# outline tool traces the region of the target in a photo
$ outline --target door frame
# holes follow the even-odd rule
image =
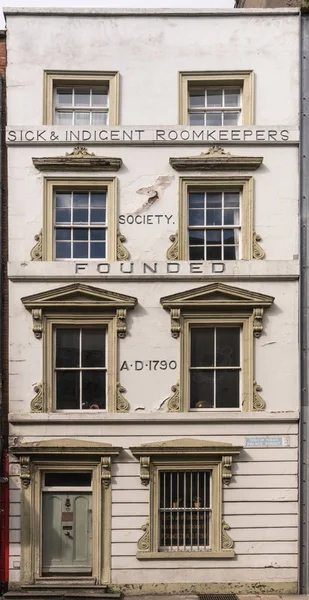
[[[31,485],[23,488],[22,501],[22,520],[23,524],[21,538],[21,581],[25,584],[49,582],[56,582],[62,584],[73,579],[85,583],[99,584],[110,583],[111,553],[111,488],[102,485],[101,474],[101,462],[89,460],[66,460],[40,461],[32,460]],[[48,471],[85,471],[92,472],[92,499],[93,521],[92,554],[92,576],[58,576],[42,577],[42,474]]]

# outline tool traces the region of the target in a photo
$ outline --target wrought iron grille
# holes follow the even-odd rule
[[[200,594],[199,597],[200,600],[238,600],[238,597],[234,594],[233,593],[227,594],[210,594],[205,593],[207,594]]]
[[[211,539],[211,512],[210,499],[211,471],[160,471],[159,532],[160,538],[159,551],[205,551],[210,549]]]

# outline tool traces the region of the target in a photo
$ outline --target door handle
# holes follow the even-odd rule
[[[65,534],[65,536],[70,537],[68,538],[73,539],[73,535],[72,537],[69,531],[66,531]]]

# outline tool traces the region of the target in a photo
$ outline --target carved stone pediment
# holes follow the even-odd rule
[[[122,159],[115,157],[98,157],[93,153],[89,153],[86,147],[82,146],[76,146],[72,152],[60,157],[33,157],[32,161],[35,167],[36,168],[41,171],[92,171],[118,171],[122,165]]]
[[[38,308],[42,309],[49,308],[85,308],[89,307],[94,308],[113,308],[133,308],[137,302],[137,298],[102,289],[80,283],[74,283],[66,286],[25,297],[21,299],[24,305],[28,309],[33,309]]]
[[[198,156],[186,157],[171,157],[169,160],[170,164],[175,170],[180,171],[252,171],[259,168],[263,161],[263,157],[240,156],[236,156],[224,151],[224,149],[218,146],[212,146],[206,153],[202,153]]]
[[[126,313],[127,309],[134,308],[137,302],[137,298],[98,288],[80,283],[75,283],[70,285],[47,291],[22,298],[21,300],[26,308],[32,313],[34,334],[39,340],[42,336],[43,328],[43,316],[44,310],[52,309],[55,310],[68,310],[72,312],[77,309],[89,309],[97,311],[112,311],[117,317],[117,336],[123,339],[126,335]]]
[[[223,284],[218,282],[183,292],[160,298],[160,301],[163,307],[168,309],[183,308],[206,308],[218,307],[222,308],[263,307],[269,307],[274,302],[274,297]]]

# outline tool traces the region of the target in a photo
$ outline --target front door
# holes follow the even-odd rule
[[[60,575],[90,576],[92,572],[92,495],[88,486],[78,485],[85,482],[85,476],[92,474],[80,473],[53,473],[45,475],[45,484],[50,482],[48,476],[52,475],[52,481],[58,485],[53,486],[47,485],[43,486],[42,511],[42,576]],[[73,474],[75,486],[70,486],[68,481],[63,487],[58,483],[65,483],[66,477],[70,478]]]

